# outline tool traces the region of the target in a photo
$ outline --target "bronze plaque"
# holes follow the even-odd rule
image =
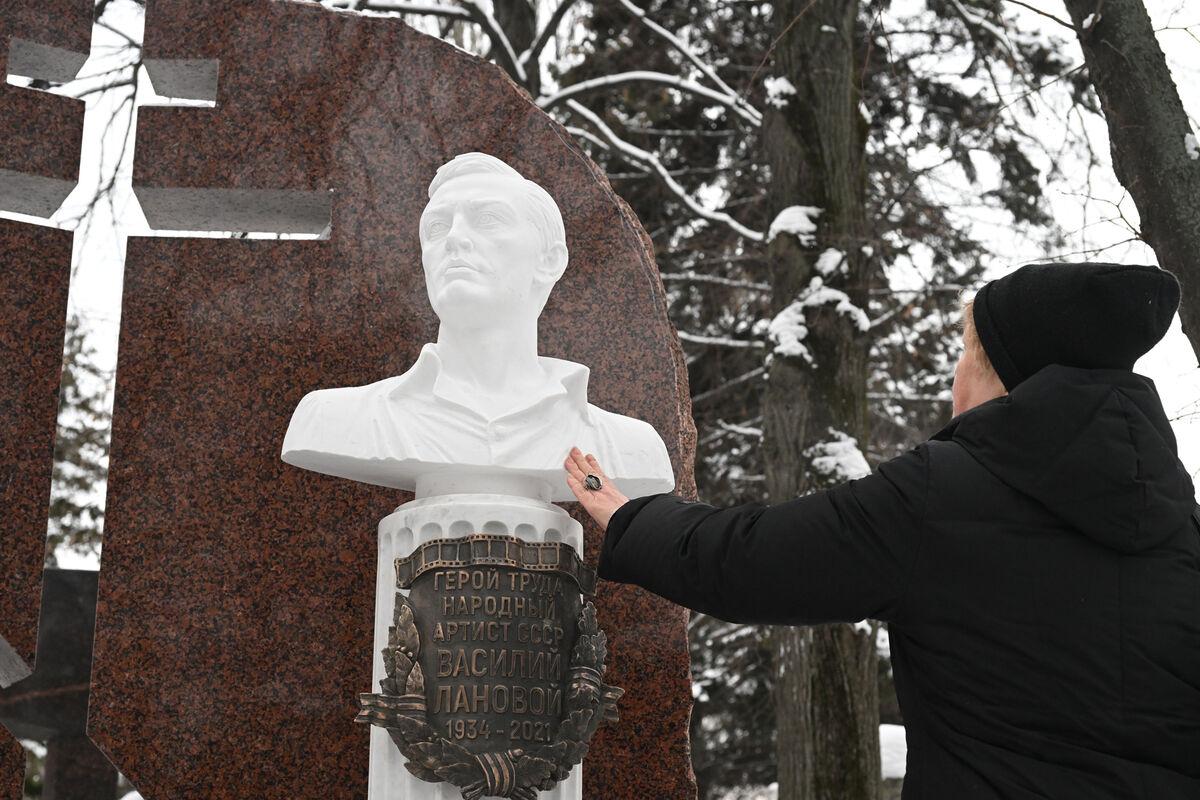
[[[459,787],[466,800],[490,795],[531,800],[567,777],[585,755],[592,735],[603,719],[616,720],[616,702],[623,691],[603,683],[606,637],[596,624],[594,607],[581,596],[593,592],[595,577],[568,544],[530,543],[507,535],[475,534],[427,542],[396,562],[397,588],[410,590],[408,596],[398,593],[394,621],[383,656],[387,674],[378,694],[362,694],[358,721],[384,726],[408,760],[407,767],[417,777],[430,782],[449,782]]]

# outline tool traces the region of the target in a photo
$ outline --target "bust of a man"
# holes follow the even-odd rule
[[[543,500],[574,500],[561,467],[572,445],[594,455],[629,497],[673,490],[673,471],[661,436],[646,422],[607,411],[587,402],[588,366],[537,354],[537,320],[553,287],[566,268],[568,258],[563,221],[556,203],[542,187],[528,180],[503,161],[482,153],[465,153],[440,167],[431,183],[419,230],[428,298],[440,322],[436,341],[424,345],[416,361],[405,373],[364,386],[321,389],[307,394],[296,408],[284,440],[282,458],[287,463],[326,474],[401,489],[418,489],[418,481],[456,491],[500,491],[514,479],[536,484]]]

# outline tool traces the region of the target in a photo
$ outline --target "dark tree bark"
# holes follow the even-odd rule
[[[858,0],[776,0],[773,7],[775,43],[771,75],[786,77],[797,90],[782,109],[770,108],[765,116],[763,134],[766,160],[770,169],[769,203],[772,214],[795,204],[821,207],[816,240],[810,246],[789,233],[778,234],[767,246],[775,313],[803,294],[817,274],[816,257],[827,247],[836,247],[846,254],[846,272],[826,277],[826,285],[844,291],[856,306],[866,308],[870,265],[861,248],[866,227],[864,151],[867,129],[859,110],[860,58],[856,58]],[[880,792],[876,658],[873,634],[841,624],[776,629],[779,800],[877,800]],[[841,482],[836,475],[817,475],[805,450],[831,438],[830,428],[867,442],[867,358],[870,342],[849,316],[825,305],[805,309],[806,345],[813,359],[773,354],[764,403],[764,456],[768,495],[774,503]]]
[[[528,0],[496,0],[494,4],[494,16],[507,37],[517,57],[533,45],[537,33],[537,19],[535,5]],[[515,81],[524,85],[534,98],[540,93],[540,75],[536,60],[527,67],[528,73],[523,82],[515,75],[511,75]],[[493,50],[490,57],[503,65],[505,61],[495,52],[496,46],[493,42]]]
[[[1156,251],[1160,266],[1176,274],[1182,283],[1183,299],[1180,311],[1184,330],[1196,351],[1200,353],[1200,160],[1189,157],[1184,137],[1193,132],[1142,0],[1063,0],[1077,30],[1089,72],[1107,120],[1114,171],[1135,202],[1141,219],[1142,238]],[[1094,13],[1093,24],[1085,27],[1083,22]]]

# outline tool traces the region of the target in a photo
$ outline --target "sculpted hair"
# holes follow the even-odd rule
[[[565,245],[565,228],[558,206],[550,195],[539,185],[527,179],[502,160],[484,153],[470,152],[458,156],[439,167],[428,188],[429,199],[448,181],[464,176],[476,174],[499,174],[519,180],[524,186],[528,218],[540,235],[544,251],[557,242]]]
[[[961,323],[963,331],[963,337],[964,349],[970,351],[982,375],[986,376],[991,375],[999,382],[999,378],[984,349],[975,328],[973,316],[973,300],[962,300],[962,316]]]

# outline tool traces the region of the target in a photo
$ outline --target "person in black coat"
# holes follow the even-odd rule
[[[909,745],[904,800],[1064,800],[1195,800],[1200,797],[1200,540],[1192,481],[1177,457],[1176,442],[1152,380],[1132,372],[1133,362],[1163,336],[1179,302],[1179,286],[1171,274],[1153,267],[1088,263],[1027,266],[984,286],[965,310],[964,354],[955,371],[953,419],[929,440],[847,484],[776,504],[750,503],[724,509],[662,493],[630,500],[606,479],[597,460],[573,448],[564,465],[579,501],[606,531],[597,567],[601,578],[635,584],[683,606],[732,622],[804,625],[876,619],[888,622],[895,682]]]

